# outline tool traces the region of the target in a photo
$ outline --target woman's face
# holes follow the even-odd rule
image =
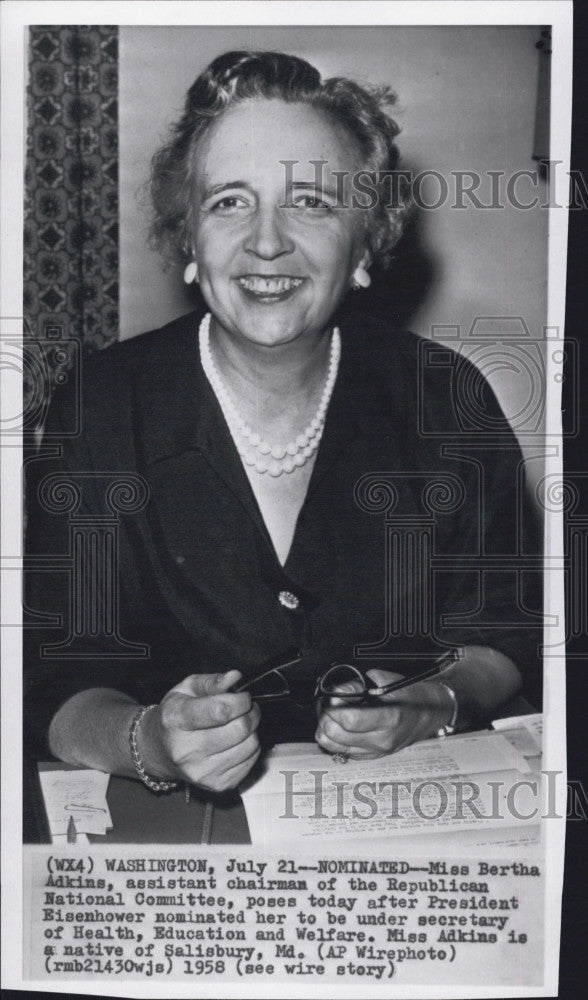
[[[194,246],[202,292],[216,321],[234,337],[243,337],[253,343],[274,346],[322,333],[348,289],[354,268],[365,258],[364,211],[350,205],[350,175],[360,167],[359,150],[350,134],[327,116],[310,106],[258,99],[246,101],[226,111],[201,139],[197,152]],[[343,189],[336,173],[348,172]]]

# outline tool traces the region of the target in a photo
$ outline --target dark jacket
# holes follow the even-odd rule
[[[487,385],[482,395],[490,420],[476,428],[469,408],[460,406],[459,389],[472,366],[443,347],[443,365],[430,352],[440,346],[366,322],[362,329],[342,327],[343,349],[339,373],[309,488],[285,567],[280,565],[220,408],[200,366],[197,335],[199,316],[190,313],[165,327],[95,354],[84,366],[80,410],[71,387],[56,392],[40,456],[29,463],[29,511],[27,591],[26,710],[29,749],[45,757],[47,727],[57,707],[76,691],[97,685],[125,690],[143,704],[157,701],[187,674],[239,668],[246,677],[295,650],[305,655],[304,668],[313,671],[341,656],[351,656],[366,667],[387,667],[402,673],[419,670],[450,645],[478,643],[507,653],[525,672],[531,696],[537,699],[539,625],[538,572],[521,572],[521,555],[537,545],[522,538],[533,518],[521,487],[521,452]],[[274,707],[265,720],[269,739],[312,737],[315,714]],[[294,595],[296,608],[284,605],[283,592]]]

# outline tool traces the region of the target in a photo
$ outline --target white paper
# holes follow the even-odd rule
[[[525,777],[531,769],[516,742],[511,743],[502,735],[488,732],[451,740],[433,740],[415,744],[395,754],[374,760],[338,763],[319,751],[303,753],[303,747],[276,748],[268,758],[264,775],[242,793],[253,843],[292,842],[309,838],[354,839],[422,835],[431,836],[476,831],[475,843],[503,843],[505,829],[513,814],[507,803],[518,803],[519,828],[536,825],[541,784],[538,776]]]
[[[492,724],[494,729],[500,732],[513,747],[517,753],[530,761],[541,753],[543,734],[543,717],[539,712],[528,716],[514,717],[496,720]]]
[[[66,834],[71,818],[74,822],[76,833],[90,833],[103,835],[107,829],[113,826],[106,798],[109,775],[103,772],[91,769],[71,770],[55,769],[57,770],[41,770],[39,774],[44,803],[50,830],[52,836]]]
[[[357,779],[368,776],[371,781],[416,778],[429,778],[452,775],[467,775],[506,770],[528,771],[528,764],[502,734],[489,733],[466,736],[456,739],[433,739],[414,744],[393,754],[367,761],[349,759],[345,764],[335,762],[331,756],[320,751],[318,747],[304,753],[297,750],[292,754],[280,747],[267,757],[267,770],[253,787],[259,795],[282,789],[283,783],[280,773],[292,755],[296,757],[294,767],[300,771],[300,779],[313,788],[314,780],[308,772],[322,769],[327,770],[331,781]]]

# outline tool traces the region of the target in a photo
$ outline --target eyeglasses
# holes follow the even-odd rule
[[[382,686],[375,683],[355,665],[344,663],[333,663],[323,674],[309,676],[303,665],[303,658],[299,656],[282,664],[273,667],[254,678],[246,681],[236,688],[237,692],[248,691],[255,701],[268,701],[288,698],[300,708],[309,707],[324,698],[336,697],[352,704],[364,704],[437,675],[450,662],[458,658],[457,651],[451,650],[440,657],[432,667],[416,676],[401,679]],[[340,687],[351,684],[353,688],[346,691]]]

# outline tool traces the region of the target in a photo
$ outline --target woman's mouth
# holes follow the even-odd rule
[[[283,275],[268,277],[257,275],[245,275],[237,279],[240,288],[248,295],[259,301],[268,303],[282,300],[288,297],[296,291],[304,281],[304,278]]]

